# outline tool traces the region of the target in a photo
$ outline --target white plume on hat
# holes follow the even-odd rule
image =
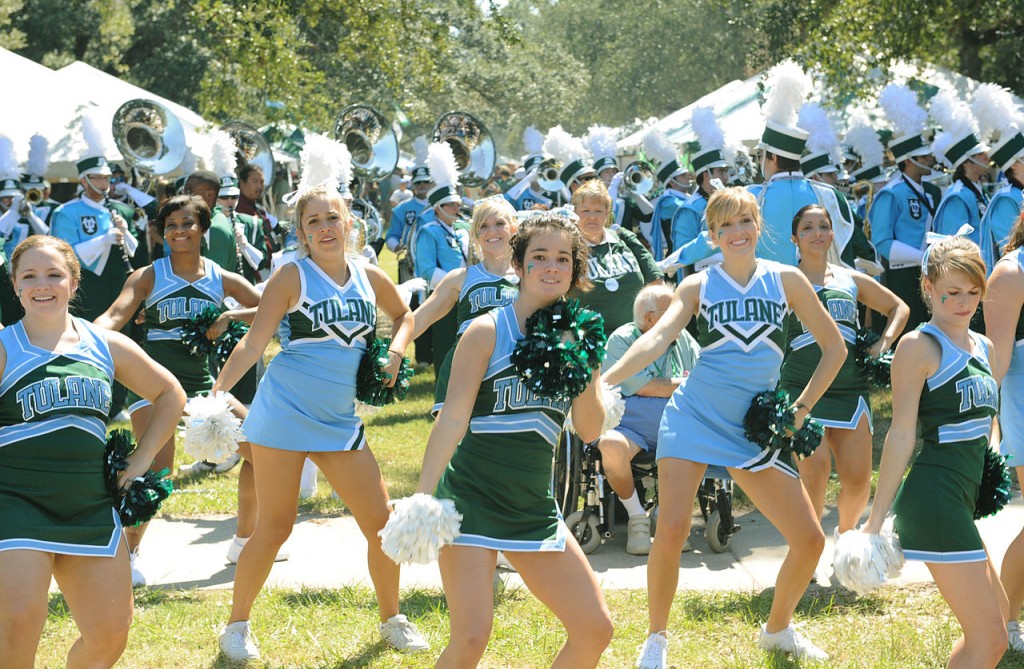
[[[431,176],[437,188],[444,186],[455,188],[459,183],[459,169],[455,156],[448,142],[436,142],[429,145],[427,163]]]
[[[430,141],[425,136],[421,135],[415,138],[413,142],[414,156],[415,154],[414,165],[417,168],[426,166]]]
[[[946,153],[953,145],[957,141],[971,133],[978,134],[978,125],[968,105],[957,97],[955,93],[948,89],[941,89],[932,99],[929,109],[932,119],[942,127],[942,131],[936,135],[933,146],[936,157],[952,169],[952,162],[946,157]]]
[[[561,161],[565,165],[576,160],[587,159],[587,152],[581,140],[572,136],[559,125],[550,129],[545,139],[543,147],[544,151]]]
[[[701,151],[717,149],[722,150],[725,145],[725,135],[717,120],[715,113],[711,107],[698,107],[693,110],[691,118],[691,126],[696,136]]]
[[[99,108],[92,107],[83,111],[81,117],[81,128],[83,139],[86,145],[86,152],[82,157],[105,157],[112,152],[107,135],[103,130],[104,126],[109,128],[109,122],[101,118]]]
[[[49,161],[49,140],[44,136],[37,133],[30,138],[30,145],[26,167],[26,173],[32,176],[36,176],[41,177],[45,176]]]
[[[322,186],[331,189],[336,189],[340,183],[349,183],[345,176],[346,165],[349,172],[347,176],[351,177],[351,155],[347,147],[342,143],[317,133],[306,133],[304,147],[300,154],[301,174],[296,193],[300,193],[310,188]]]
[[[539,155],[543,153],[544,136],[537,128],[531,125],[524,130],[523,137],[524,145],[527,155]]]
[[[617,152],[616,135],[616,131],[612,128],[605,126],[599,126],[595,125],[590,127],[586,139],[586,143],[591,153],[595,160],[603,158],[614,158]]]
[[[18,163],[16,155],[13,141],[4,135],[0,135],[0,179],[11,179],[18,180],[20,176]]]
[[[879,104],[883,109],[888,119],[893,126],[897,137],[905,136],[910,137],[924,132],[926,128],[928,113],[919,103],[917,94],[908,87],[904,85],[891,84],[884,89],[878,99]]]
[[[842,162],[842,157],[839,140],[834,128],[824,108],[816,103],[807,102],[803,104],[800,109],[797,123],[798,127],[808,132],[807,149],[812,154],[828,153],[831,163],[837,164]]]
[[[798,110],[813,87],[813,83],[811,79],[804,71],[801,66],[792,60],[787,59],[778,64],[769,71],[767,77],[768,90],[763,108],[764,113],[767,119],[785,126],[791,126],[795,125]]]
[[[224,130],[215,130],[210,133],[212,141],[211,156],[212,164],[211,168],[219,177],[234,176],[236,167],[236,152],[237,148],[233,137]]]
[[[653,129],[644,136],[642,144],[645,155],[650,160],[654,161],[658,165],[662,165],[678,158],[677,148],[663,131],[657,129]]]
[[[183,173],[186,177],[198,170],[198,159],[191,147],[186,147],[182,159],[180,166]]]
[[[849,120],[850,126],[845,137],[845,143],[860,157],[862,168],[882,165],[884,158],[884,148],[878,135],[864,111],[857,110],[852,113]]]
[[[972,108],[979,127],[981,141],[990,141],[994,134],[998,134],[1000,140],[1004,140],[1009,136],[1021,130],[1024,125],[1024,116],[1009,90],[994,83],[984,83],[979,86],[974,93],[972,100]]]

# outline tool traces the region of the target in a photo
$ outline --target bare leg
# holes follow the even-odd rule
[[[834,454],[837,474],[841,485],[837,503],[839,520],[838,526],[840,533],[855,529],[869,501],[872,469],[872,439],[866,415],[854,430],[829,429],[829,444]]]
[[[1021,608],[1024,603],[1024,530],[1022,530],[1008,547],[1002,563],[1001,581],[1007,595],[1009,604],[1009,620],[1017,620],[1020,616]],[[1024,466],[1015,467],[1018,480],[1024,482]]]
[[[258,511],[258,503],[255,485],[255,477],[252,462],[252,448],[248,442],[240,442],[238,451],[243,459],[239,469],[238,490],[237,519],[236,535],[240,538],[246,538],[252,535],[256,526]]]
[[[824,534],[805,490],[799,481],[774,468],[756,472],[729,468],[730,474],[763,514],[781,533],[789,546],[789,550],[778,574],[772,607],[766,625],[766,632],[775,633],[786,628],[790,623],[797,604],[806,590],[824,546]]]
[[[808,457],[796,461],[802,485],[806,490],[813,507],[816,517],[820,520],[823,516],[828,483],[832,466],[832,460],[829,447],[837,431],[832,428],[826,428],[824,437],[818,448]]]
[[[601,453],[602,468],[612,489],[620,499],[625,500],[631,497],[636,490],[629,462],[642,450],[637,446],[631,443],[622,435],[614,431],[609,431],[598,441],[598,447]]]
[[[610,642],[613,631],[611,617],[596,578],[578,543],[570,536],[564,552],[548,553],[506,552],[507,556],[533,594],[557,616],[566,629],[568,636],[551,668],[568,669],[596,667],[603,652]]]
[[[492,630],[494,601],[492,582],[496,563],[496,552],[481,548],[461,546],[448,546],[441,550],[438,561],[445,595],[449,607],[450,625],[450,640],[436,663],[435,669],[456,669],[477,667],[485,651]]]
[[[54,576],[67,602],[80,634],[69,651],[67,665],[68,669],[108,669],[116,663],[126,646],[133,613],[133,599],[127,547],[122,542],[114,558],[58,555],[54,559]]]
[[[382,623],[399,613],[399,593],[400,567],[383,553],[378,533],[385,525],[391,510],[388,493],[377,463],[370,449],[366,446],[363,450],[350,452],[312,453],[308,454],[351,511],[368,544],[367,557],[369,572],[375,588]],[[298,475],[295,480],[297,497]]]
[[[160,450],[155,457],[151,469],[158,472],[165,468],[171,471],[174,465],[175,444],[173,435],[169,440]],[[153,411],[152,406],[144,406],[131,414],[132,431],[136,438],[144,432],[150,420]],[[137,551],[148,526],[148,522],[126,529],[124,531],[128,547],[131,552]]]
[[[1006,597],[990,560],[982,562],[946,564],[931,563],[927,564],[941,593],[961,625],[964,633],[955,643],[947,666],[951,669],[958,668],[982,669],[995,667],[1006,650],[1008,642],[1006,626]]]
[[[0,656],[3,660],[3,666],[8,669],[33,669],[35,662],[35,657],[48,612],[48,592],[53,566],[53,554],[30,550],[11,550],[0,552]]]
[[[676,458],[663,458],[658,461],[659,475],[659,496],[658,525],[648,559],[648,586],[650,633],[666,631],[672,602],[678,585],[679,563],[685,541],[689,534],[694,500],[706,470],[706,465]]]

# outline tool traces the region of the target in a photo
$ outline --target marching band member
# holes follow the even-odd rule
[[[691,178],[691,172],[685,161],[680,158],[674,145],[665,133],[657,129],[653,129],[644,136],[643,143],[644,152],[656,165],[656,178],[658,183],[663,184],[665,191],[654,201],[649,233],[642,224],[641,229],[650,245],[652,255],[656,261],[660,261],[675,249],[670,248],[672,219],[676,211],[689,197],[688,190]]]
[[[1024,126],[1024,114],[1017,106],[1008,90],[995,84],[982,84],[974,93],[972,105],[979,124],[980,136],[983,141],[997,141],[991,152],[992,164],[1005,175],[1007,182],[994,195],[982,217],[981,227],[986,241],[991,241],[994,260],[998,260],[1009,236],[1011,229],[1021,210],[1024,184],[1024,135],[1021,131]]]
[[[523,141],[527,154],[524,158],[522,168],[524,173],[522,179],[505,193],[505,197],[517,211],[528,211],[538,207],[549,208],[553,205],[552,201],[543,191],[537,179],[537,170],[545,158],[543,147],[545,138],[543,134],[533,126],[528,126],[523,132]]]

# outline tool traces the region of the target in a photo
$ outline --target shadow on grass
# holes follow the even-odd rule
[[[423,422],[425,426],[429,426],[433,422],[428,413],[422,413],[407,411],[386,414],[378,413],[363,419],[368,427],[382,427],[395,426],[418,421]]]
[[[731,618],[739,617],[749,624],[759,624],[768,618],[776,589],[769,588],[755,594],[723,593],[709,597],[707,593],[685,597],[681,605],[688,618],[706,621],[725,621]],[[818,618],[847,615],[884,615],[887,609],[884,601],[874,596],[859,597],[842,589],[813,586],[799,602],[796,611],[797,615],[804,618]]]

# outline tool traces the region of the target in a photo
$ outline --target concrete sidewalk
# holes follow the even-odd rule
[[[235,569],[224,558],[234,531],[234,518],[226,516],[184,520],[153,520],[145,538],[138,564],[152,586],[189,589],[231,588]],[[778,532],[756,511],[736,517],[742,531],[732,537],[727,553],[715,554],[708,547],[701,518],[695,517],[691,534],[692,551],[683,554],[680,563],[680,590],[710,590],[759,591],[772,587],[786,549]],[[275,563],[267,585],[286,588],[333,587],[356,583],[371,584],[366,564],[366,543],[352,518],[300,517],[286,546],[291,559]],[[611,538],[588,557],[604,589],[644,589],[646,585],[646,557],[626,555],[624,523]],[[1024,503],[1018,495],[999,515],[979,522],[980,531],[995,562],[999,565],[1008,546],[1024,526]],[[437,564],[403,567],[402,587],[441,587]],[[908,563],[897,583],[931,582],[930,576],[923,563]],[[833,509],[824,520],[828,541],[821,565],[830,564],[833,544],[831,534],[836,522]],[[499,572],[512,584],[519,583],[518,575]]]

